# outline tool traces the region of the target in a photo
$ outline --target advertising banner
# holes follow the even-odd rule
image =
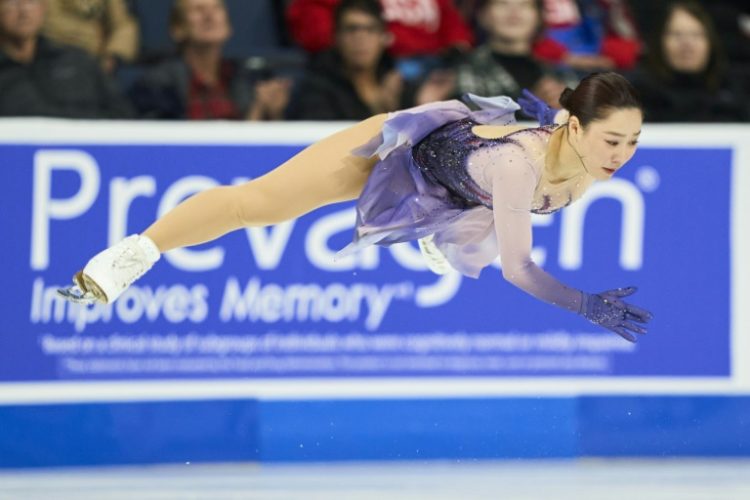
[[[143,231],[155,218],[195,192],[222,184],[240,183],[264,173],[303,147],[265,144],[229,145],[83,144],[0,145],[2,264],[2,323],[0,327],[0,382],[40,381],[314,377],[436,377],[669,376],[726,377],[730,376],[730,209],[733,150],[727,147],[688,149],[643,147],[614,180],[595,184],[585,198],[556,214],[534,218],[534,261],[565,283],[592,293],[631,284],[640,287],[632,302],[655,312],[649,333],[634,345],[566,311],[541,303],[503,280],[497,263],[475,280],[454,273],[439,277],[427,270],[415,244],[365,250],[356,255],[337,259],[334,254],[351,240],[354,218],[352,202],[326,207],[293,221],[266,228],[247,228],[200,246],[172,251],[112,305],[85,307],[64,302],[54,294],[91,256],[126,235]]]

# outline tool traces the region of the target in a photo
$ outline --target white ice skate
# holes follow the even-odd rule
[[[436,274],[443,275],[453,270],[453,269],[445,256],[435,244],[434,241],[434,235],[430,235],[426,237],[418,239],[418,244],[423,257],[429,269]]]
[[[113,246],[101,252],[92,258],[82,270],[77,273],[73,278],[74,285],[67,288],[58,289],[58,294],[70,301],[78,303],[89,304],[100,302],[106,304],[111,303],[119,297],[121,293],[140,277],[147,272],[160,257],[160,253],[156,245],[148,237],[141,235],[131,235]]]

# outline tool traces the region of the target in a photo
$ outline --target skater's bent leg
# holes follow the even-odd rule
[[[222,186],[199,193],[184,201],[154,223],[143,233],[155,243],[161,252],[181,247],[199,244],[215,239],[231,231],[248,226],[263,226],[278,223],[298,217],[318,207],[332,203],[354,199],[360,194],[376,160],[352,156],[350,152],[379,133],[386,115],[377,115],[320,141],[308,147],[275,169],[261,177],[237,186]]]

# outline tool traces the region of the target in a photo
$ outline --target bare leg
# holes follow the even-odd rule
[[[308,147],[275,169],[261,177],[237,186],[222,186],[199,193],[181,203],[149,227],[143,234],[151,239],[161,252],[181,247],[199,244],[215,239],[231,231],[248,226],[261,226],[273,224],[295,218],[323,205],[354,199],[360,194],[376,160],[351,156],[350,151],[366,142],[380,131],[387,115],[377,115],[320,141]]]
[[[387,115],[377,115],[312,145],[264,176],[237,186],[222,186],[199,193],[181,203],[154,223],[141,235],[133,235],[94,256],[74,277],[74,286],[57,290],[60,295],[73,302],[90,303],[96,301],[107,303],[114,301],[132,283],[151,268],[162,253],[175,248],[199,244],[219,237],[231,231],[247,226],[269,225],[297,217],[323,205],[356,198],[360,194],[376,160],[351,156],[350,151],[367,141],[379,132]]]

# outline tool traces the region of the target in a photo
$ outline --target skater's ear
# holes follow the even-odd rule
[[[580,138],[583,134],[584,130],[579,118],[575,115],[571,115],[568,120],[567,124],[569,136],[575,138]]]

